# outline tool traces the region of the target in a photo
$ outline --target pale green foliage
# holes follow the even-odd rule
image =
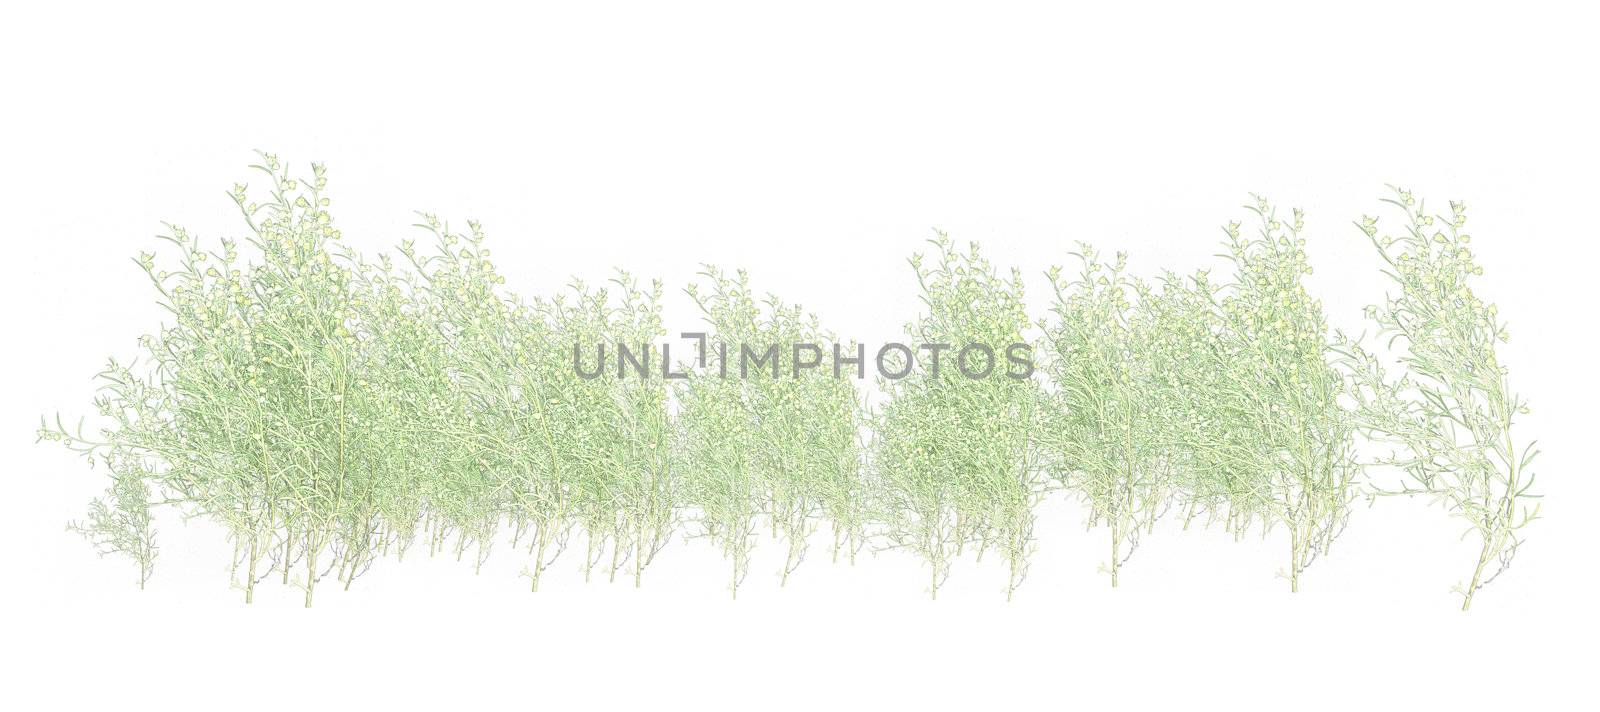
[[[459,559],[470,549],[481,567],[507,520],[519,535],[532,528],[533,581],[581,524],[592,552],[611,545],[613,568],[632,559],[635,576],[668,538],[673,520],[665,386],[658,382],[583,381],[558,346],[564,335],[651,340],[660,336],[659,285],[647,295],[625,281],[621,306],[579,287],[572,307],[562,299],[530,305],[496,291],[501,283],[477,225],[461,235],[427,214],[421,226],[435,237],[431,252],[401,246],[413,269],[398,270],[386,256],[372,264],[338,247],[320,165],[306,181],[295,180],[274,156],[263,155],[271,200],[253,203],[244,185],[231,193],[249,224],[260,262],[245,265],[231,240],[210,252],[181,228],[165,238],[179,249],[177,271],[157,269],[153,254],[139,257],[176,323],[140,341],[149,358],[139,369],[112,364],[103,374],[99,410],[110,421],[97,438],[46,427],[40,436],[61,441],[110,466],[116,479],[110,496],[96,504],[82,530],[105,551],[130,555],[146,579],[155,553],[147,504],[152,491],[190,517],[204,517],[225,526],[236,545],[235,575],[249,602],[257,584],[271,572],[303,589],[309,606],[317,583],[333,572],[346,587],[385,553],[403,557],[418,534],[426,534],[430,554],[452,546]]]
[[[608,288],[590,290],[580,283],[573,284],[570,301],[561,297],[539,305],[551,332],[543,339],[528,342],[529,358],[544,358],[538,374],[527,379],[528,389],[544,383],[538,399],[546,414],[542,418],[541,449],[552,466],[553,482],[565,483],[587,535],[586,577],[610,545],[608,578],[630,564],[635,586],[641,584],[643,571],[670,538],[675,523],[675,496],[670,458],[673,434],[667,406],[668,388],[657,373],[648,378],[617,378],[615,373],[588,380],[578,377],[568,351],[552,361],[548,357],[554,344],[630,344],[637,350],[663,336],[660,306],[662,287],[657,281],[645,292],[628,273],[619,272]]]
[[[705,534],[718,543],[731,563],[730,589],[734,596],[747,571],[759,518],[765,517],[773,536],[785,545],[785,562],[778,576],[783,583],[805,557],[809,537],[824,520],[831,525],[835,538],[835,558],[841,545],[853,551],[864,536],[857,428],[859,404],[853,379],[835,377],[820,350],[835,340],[812,317],[772,296],[758,303],[742,270],[732,277],[710,267],[703,274],[709,286],[692,285],[687,291],[700,307],[709,328],[704,368],[695,368],[679,390],[681,439],[679,457],[686,504],[698,509]],[[819,350],[797,358],[793,344],[815,344]],[[772,360],[756,366],[767,345],[778,345]],[[823,364],[810,369],[797,366],[798,360]],[[757,351],[747,360],[741,350],[747,346]]]
[[[646,293],[625,273],[614,279],[615,292],[574,283],[569,293],[528,304],[495,291],[503,279],[494,270],[476,223],[467,235],[452,234],[435,219],[425,215],[439,247],[435,254],[421,259],[409,244],[403,248],[426,279],[416,304],[441,339],[438,363],[444,365],[441,406],[420,431],[434,437],[437,465],[421,490],[428,493],[431,550],[441,547],[453,530],[458,559],[468,546],[477,545],[477,565],[482,565],[503,523],[510,522],[514,546],[526,536],[531,563],[523,570],[536,592],[545,569],[564,551],[575,528],[587,541],[582,567],[587,579],[609,550],[609,578],[630,562],[636,586],[645,566],[669,539],[672,517],[665,386],[656,380],[582,379],[564,346],[593,344],[612,339],[626,343],[650,342],[662,336],[658,282]]]
[[[1355,461],[1352,416],[1341,402],[1346,382],[1334,363],[1321,303],[1306,293],[1302,279],[1312,271],[1306,257],[1302,215],[1298,209],[1285,224],[1266,201],[1258,198],[1249,209],[1257,215],[1259,226],[1254,236],[1244,236],[1237,222],[1226,227],[1228,256],[1235,266],[1234,280],[1220,290],[1220,339],[1209,365],[1221,374],[1206,395],[1207,419],[1213,430],[1207,469],[1201,471],[1202,499],[1218,492],[1227,504],[1229,524],[1239,534],[1256,522],[1270,530],[1280,525],[1289,530],[1289,565],[1284,574],[1297,591],[1301,574],[1316,557],[1326,551],[1346,523],[1358,468]]]
[[[1510,391],[1494,349],[1506,330],[1467,284],[1480,270],[1467,247],[1464,206],[1433,217],[1404,190],[1388,201],[1405,212],[1404,235],[1379,238],[1376,217],[1361,221],[1399,292],[1367,311],[1404,370],[1392,376],[1381,359],[1347,338],[1330,345],[1322,307],[1302,285],[1309,271],[1299,210],[1285,223],[1259,198],[1255,234],[1227,226],[1231,278],[1215,284],[1206,272],[1142,283],[1083,247],[1077,277],[1048,273],[1056,297],[1043,327],[1045,377],[1018,377],[1008,346],[1030,343],[1021,280],[939,234],[930,258],[911,258],[926,311],[905,329],[913,364],[865,350],[865,370],[908,371],[880,381],[886,401],[868,416],[849,359],[858,354],[795,305],[753,295],[746,276],[708,269],[689,290],[709,329],[703,361],[693,341],[674,341],[673,382],[663,372],[661,286],[620,273],[602,289],[575,281],[566,292],[526,301],[506,292],[477,223],[462,234],[423,214],[431,245],[401,244],[404,266],[345,250],[330,213],[323,167],[298,180],[273,155],[261,154],[265,189],[231,191],[250,233],[208,248],[186,230],[168,225],[169,256],[138,256],[171,322],[139,341],[141,357],[100,372],[96,429],[41,424],[40,439],[60,442],[110,471],[110,487],[72,527],[104,554],[130,558],[143,588],[156,560],[155,514],[162,506],[221,527],[233,544],[232,579],[248,602],[269,576],[302,590],[305,606],[328,575],[346,587],[382,558],[403,559],[418,541],[480,567],[508,537],[532,587],[579,536],[584,575],[631,573],[635,584],[686,518],[725,553],[735,596],[763,529],[783,548],[782,583],[799,567],[817,530],[829,527],[835,559],[872,541],[910,551],[927,563],[934,597],[962,554],[996,552],[1008,567],[1007,596],[1024,581],[1033,544],[1034,508],[1050,476],[1086,502],[1090,524],[1109,528],[1111,580],[1165,510],[1222,522],[1234,533],[1287,531],[1290,587],[1341,531],[1358,488],[1355,430],[1394,448],[1381,462],[1405,472],[1406,485],[1377,493],[1429,495],[1467,522],[1482,544],[1462,605],[1510,564],[1525,525],[1537,517],[1531,463],[1537,451],[1510,433],[1523,402]],[[648,374],[621,373],[618,344],[645,360]],[[972,365],[984,378],[962,373],[963,347],[983,344]],[[613,350],[594,378],[595,347]],[[770,363],[742,363],[745,345]]]
[[[958,251],[946,235],[936,238],[932,263],[926,266],[921,254],[911,259],[928,312],[906,329],[911,344],[949,344],[936,373],[928,351],[917,354],[917,366],[905,377],[882,384],[889,399],[877,416],[874,429],[873,469],[876,480],[876,512],[891,546],[905,548],[922,558],[930,566],[930,595],[935,597],[954,560],[971,544],[981,553],[993,548],[1009,566],[1008,597],[1024,579],[1033,546],[1034,505],[1041,495],[1033,441],[1039,395],[1037,381],[1006,376],[1006,347],[1013,343],[1028,343],[1021,277],[1015,272],[1003,279],[973,244],[968,251]],[[996,362],[991,377],[973,380],[960,373],[954,358],[962,347],[974,343],[992,346]]]
[[[361,436],[363,350],[357,347],[358,314],[353,260],[336,249],[338,233],[326,211],[323,168],[314,164],[310,180],[297,181],[270,155],[256,168],[269,179],[269,203],[250,202],[242,185],[231,193],[252,230],[248,242],[261,252],[261,264],[241,265],[235,243],[223,240],[220,250],[205,251],[197,239],[176,226],[166,239],[179,249],[177,271],[158,270],[150,254],[139,257],[175,322],[156,335],[141,340],[150,362],[140,375],[115,367],[104,391],[101,412],[114,420],[97,442],[67,435],[72,443],[123,462],[140,462],[141,478],[189,515],[207,517],[227,527],[238,549],[247,601],[251,597],[262,558],[273,558],[287,581],[296,562],[303,564],[298,581],[309,605],[315,585],[336,563],[346,581],[359,570],[367,544],[359,516],[350,516],[364,489],[362,462],[375,443]]]
[[[1211,519],[1226,515],[1231,487],[1229,451],[1225,447],[1223,424],[1233,421],[1229,413],[1216,407],[1220,395],[1232,387],[1227,380],[1233,376],[1219,365],[1224,348],[1223,316],[1217,308],[1216,290],[1206,270],[1187,278],[1166,272],[1158,288],[1139,285],[1136,320],[1139,327],[1137,370],[1142,389],[1146,440],[1158,451],[1151,466],[1160,468],[1152,497],[1163,497],[1162,511],[1169,506],[1181,506],[1184,511],[1183,524],[1186,529],[1198,514]]]
[[[1042,412],[1040,442],[1052,457],[1050,472],[1088,503],[1090,524],[1104,523],[1110,530],[1109,570],[1112,587],[1117,585],[1121,566],[1137,547],[1141,533],[1149,531],[1166,505],[1170,459],[1165,455],[1162,404],[1171,394],[1158,382],[1164,362],[1155,358],[1154,343],[1162,335],[1152,329],[1167,326],[1142,313],[1148,298],[1137,309],[1129,302],[1130,292],[1143,294],[1146,290],[1125,277],[1126,256],[1119,254],[1114,264],[1104,264],[1086,244],[1077,255],[1083,267],[1075,280],[1066,281],[1055,268],[1049,274],[1057,298],[1052,308],[1054,320],[1045,323],[1050,379],[1054,387]]]
[[[450,471],[461,443],[460,435],[439,428],[458,416],[460,388],[445,359],[449,344],[436,322],[438,308],[429,297],[425,280],[415,272],[397,272],[386,255],[376,265],[362,263],[357,272],[361,292],[355,304],[363,313],[361,334],[368,368],[360,380],[363,436],[382,443],[371,450],[371,459],[364,463],[370,483],[361,500],[367,527],[375,533],[366,557],[392,552],[402,559],[415,541],[424,516],[442,481],[432,474]],[[410,241],[403,246],[403,253],[417,259]]]
[[[148,489],[143,479],[137,476],[113,474],[113,483],[104,496],[91,501],[86,521],[69,524],[69,530],[80,533],[91,542],[100,556],[119,555],[134,560],[139,572],[138,586],[143,589],[150,578],[157,553]]]
[[[606,507],[613,530],[614,548],[626,551],[634,566],[635,585],[639,584],[643,568],[666,545],[677,522],[675,511],[677,494],[672,479],[673,471],[670,457],[674,428],[669,416],[669,390],[664,379],[622,379],[611,384],[614,404],[607,421],[619,454],[607,494]],[[660,304],[662,284],[654,281],[650,293],[640,292],[625,273],[617,281],[624,289],[623,305],[612,313],[609,332],[622,341],[644,343],[664,336]],[[613,576],[618,559],[613,555]]]
[[[1471,289],[1472,278],[1483,273],[1470,251],[1464,204],[1452,202],[1450,214],[1433,216],[1408,191],[1397,189],[1386,201],[1402,213],[1402,234],[1380,236],[1377,217],[1365,217],[1359,224],[1385,263],[1384,272],[1399,291],[1366,311],[1387,346],[1397,350],[1404,372],[1392,377],[1378,358],[1353,343],[1346,343],[1358,384],[1364,426],[1377,439],[1397,448],[1379,462],[1401,469],[1409,481],[1397,491],[1378,490],[1386,494],[1422,494],[1432,497],[1477,533],[1481,547],[1469,581],[1457,587],[1466,610],[1477,591],[1509,566],[1521,542],[1520,530],[1539,515],[1531,465],[1538,452],[1534,442],[1519,441],[1511,432],[1517,414],[1528,412],[1524,401],[1509,388],[1506,369],[1497,359],[1496,344],[1510,338],[1493,305],[1480,300]]]
[[[67,528],[86,537],[101,556],[117,555],[133,560],[139,571],[138,585],[143,589],[151,575],[157,550],[148,482],[162,466],[162,460],[137,443],[159,442],[166,422],[163,415],[167,394],[153,385],[152,379],[137,377],[132,370],[113,361],[98,376],[100,387],[95,403],[99,415],[112,422],[94,438],[84,435],[81,424],[70,432],[58,419],[53,427],[42,421],[38,433],[40,441],[58,441],[87,458],[92,465],[101,464],[108,469],[113,482],[103,496],[92,501],[86,521],[70,523]]]
[[[1330,545],[1346,521],[1357,474],[1351,420],[1340,399],[1345,389],[1341,373],[1334,366],[1320,304],[1306,293],[1301,280],[1308,273],[1299,211],[1285,226],[1262,199],[1250,208],[1260,216],[1260,229],[1254,237],[1244,237],[1237,222],[1228,226],[1227,256],[1236,267],[1231,281],[1217,288],[1204,271],[1186,279],[1168,272],[1156,288],[1124,277],[1124,258],[1106,266],[1085,246],[1079,278],[1065,283],[1055,269],[1049,274],[1058,294],[1052,322],[1046,321],[1053,389],[1043,438],[1054,455],[1053,471],[1089,504],[1091,522],[1107,523],[1111,532],[1113,586],[1125,559],[1168,507],[1182,506],[1185,526],[1198,514],[1221,519],[1240,537],[1254,524],[1289,530],[1290,564],[1285,574],[1296,590],[1303,570]]]

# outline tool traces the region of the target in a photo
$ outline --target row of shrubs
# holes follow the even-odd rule
[[[377,562],[445,552],[479,567],[498,546],[527,562],[523,574],[534,591],[555,561],[575,558],[584,576],[643,578],[650,562],[677,535],[709,540],[728,560],[728,589],[735,597],[762,537],[783,548],[785,581],[814,548],[853,562],[862,549],[903,548],[924,560],[933,597],[960,555],[993,553],[1009,567],[1008,596],[1026,579],[1038,501],[1053,488],[1073,492],[1105,533],[1111,585],[1160,517],[1282,538],[1291,590],[1345,528],[1352,502],[1367,495],[1422,495],[1439,501],[1476,533],[1480,549],[1458,589],[1467,608],[1475,592],[1511,563],[1522,527],[1537,516],[1529,449],[1510,434],[1522,404],[1509,390],[1494,347],[1507,336],[1494,307],[1477,300],[1468,284],[1477,274],[1461,203],[1436,216],[1405,190],[1392,191],[1393,228],[1369,216],[1355,225],[1380,257],[1392,293],[1365,313],[1384,346],[1370,350],[1327,326],[1322,305],[1303,285],[1310,271],[1300,210],[1284,216],[1260,198],[1248,205],[1250,220],[1225,226],[1226,275],[1165,273],[1153,281],[1130,277],[1122,254],[1108,260],[1082,245],[1069,269],[1051,268],[1048,316],[1029,320],[1019,270],[1003,271],[942,235],[911,261],[925,308],[905,335],[918,344],[1030,344],[1040,367],[1032,377],[967,378],[950,367],[879,380],[871,408],[861,381],[822,368],[724,378],[717,348],[680,361],[686,379],[586,377],[574,359],[579,344],[650,344],[664,337],[661,282],[643,285],[622,271],[604,286],[575,282],[558,294],[525,300],[506,290],[477,223],[460,232],[425,214],[426,242],[370,259],[346,247],[330,214],[323,166],[298,179],[274,156],[262,153],[263,196],[236,185],[231,194],[249,228],[244,240],[211,244],[169,225],[169,256],[139,255],[171,323],[140,340],[141,358],[102,371],[95,428],[47,421],[39,432],[106,466],[112,484],[76,528],[104,552],[133,560],[143,588],[157,556],[153,508],[166,507],[222,525],[234,546],[233,579],[247,602],[269,577],[303,589],[306,606],[329,581],[347,587]],[[700,308],[712,344],[836,343],[814,315],[752,290],[747,275],[709,268],[684,291]],[[1397,487],[1381,488],[1376,472],[1400,472]]]

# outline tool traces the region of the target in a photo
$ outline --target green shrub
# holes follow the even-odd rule
[[[1220,335],[1211,365],[1224,377],[1216,381],[1202,406],[1211,411],[1205,418],[1215,429],[1213,468],[1202,471],[1211,482],[1203,484],[1202,496],[1217,491],[1226,500],[1230,525],[1240,534],[1257,522],[1269,531],[1281,525],[1289,531],[1289,557],[1285,575],[1296,592],[1303,572],[1320,554],[1325,553],[1346,523],[1359,469],[1354,453],[1353,418],[1341,400],[1347,386],[1329,336],[1320,301],[1307,294],[1301,280],[1312,272],[1304,250],[1303,215],[1296,209],[1290,222],[1281,222],[1270,204],[1259,197],[1251,208],[1260,224],[1254,236],[1244,236],[1237,222],[1226,227],[1228,255],[1236,270],[1232,281],[1219,290]]]
[[[967,252],[958,251],[946,235],[939,234],[931,266],[918,254],[911,259],[928,312],[907,327],[907,336],[918,352],[916,364],[890,365],[891,372],[910,369],[904,378],[882,381],[888,399],[874,420],[873,469],[875,474],[876,516],[889,546],[911,550],[929,565],[930,595],[935,598],[953,562],[971,544],[980,555],[994,548],[1010,568],[1006,589],[1009,598],[1024,579],[1033,547],[1034,505],[1043,493],[1036,474],[1038,455],[1034,443],[1039,394],[1036,379],[1006,376],[1006,351],[1011,344],[1027,343],[1022,281],[1017,271],[1003,279],[973,244]],[[986,378],[966,378],[949,360],[970,343],[992,347],[995,373]],[[932,350],[920,348],[923,344],[946,345],[945,362],[935,369]]]
[[[1404,371],[1390,375],[1379,358],[1352,342],[1345,343],[1358,385],[1363,428],[1377,440],[1397,447],[1379,462],[1403,470],[1408,483],[1395,490],[1375,489],[1379,494],[1414,494],[1432,497],[1477,534],[1481,547],[1468,582],[1458,585],[1463,610],[1469,609],[1475,593],[1509,567],[1522,542],[1520,530],[1539,516],[1531,466],[1538,453],[1535,443],[1520,440],[1511,432],[1517,415],[1528,413],[1525,401],[1512,391],[1495,347],[1510,336],[1494,305],[1483,302],[1472,292],[1471,281],[1483,272],[1470,251],[1464,203],[1450,202],[1450,214],[1433,216],[1408,191],[1397,189],[1386,201],[1402,213],[1403,233],[1380,236],[1378,218],[1366,217],[1358,224],[1384,261],[1384,273],[1398,291],[1365,311],[1384,343],[1397,350]]]
[[[730,589],[734,596],[747,571],[759,518],[765,518],[773,536],[785,545],[785,562],[778,576],[782,584],[804,559],[810,536],[826,520],[835,534],[835,559],[840,546],[854,547],[864,536],[858,445],[858,397],[853,379],[836,377],[821,354],[822,346],[835,338],[799,308],[771,296],[758,304],[742,271],[731,277],[713,267],[702,273],[709,283],[705,288],[693,284],[687,291],[701,309],[708,327],[704,367],[692,368],[679,390],[681,439],[680,451],[686,503],[699,510],[705,534],[720,545],[732,565]],[[817,346],[802,359],[800,344]]]
[[[1166,454],[1163,402],[1173,395],[1159,383],[1161,363],[1152,352],[1161,334],[1152,329],[1163,325],[1144,313],[1154,302],[1148,295],[1135,307],[1130,301],[1130,292],[1145,295],[1147,289],[1125,277],[1126,257],[1120,254],[1112,265],[1101,262],[1090,246],[1083,245],[1077,254],[1082,266],[1076,280],[1063,280],[1059,268],[1048,273],[1055,293],[1054,320],[1045,322],[1050,381],[1053,386],[1042,409],[1040,442],[1051,457],[1050,474],[1088,503],[1090,524],[1104,523],[1110,530],[1109,573],[1112,587],[1117,586],[1122,565],[1138,546],[1140,534],[1148,532],[1168,503],[1170,459]]]

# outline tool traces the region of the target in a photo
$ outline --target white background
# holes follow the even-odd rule
[[[218,709],[490,703],[678,708],[989,708],[1022,707],[1477,708],[1578,703],[1593,667],[1597,487],[1592,468],[1596,165],[1593,18],[1555,7],[1339,3],[1327,10],[1118,4],[1119,10],[808,3],[777,11],[744,5],[504,11],[279,4],[7,8],[0,19],[7,332],[0,441],[7,464],[0,587],[6,707],[84,707],[97,702]],[[702,261],[749,269],[759,286],[814,309],[836,333],[874,343],[892,338],[918,307],[906,257],[939,227],[1029,275],[1035,317],[1045,313],[1041,273],[1080,240],[1130,252],[1136,272],[1215,265],[1220,229],[1253,191],[1307,210],[1316,290],[1335,324],[1361,329],[1359,307],[1382,297],[1371,250],[1350,221],[1375,211],[1389,181],[1436,202],[1467,200],[1486,294],[1512,323],[1504,360],[1534,408],[1521,433],[1541,440],[1544,511],[1515,567],[1461,615],[1449,587],[1467,574],[1477,549],[1439,509],[1390,499],[1357,510],[1347,534],[1292,595],[1278,577],[1283,542],[1164,530],[1147,540],[1113,592],[1099,573],[1105,533],[1083,531],[1077,504],[1058,498],[1043,506],[1032,576],[1009,605],[998,565],[959,564],[938,602],[928,602],[918,562],[896,553],[834,567],[819,550],[780,591],[775,546],[764,545],[738,602],[727,601],[720,560],[703,541],[675,542],[648,571],[644,588],[584,582],[565,558],[538,595],[525,592],[517,556],[496,557],[480,576],[447,560],[382,564],[347,593],[323,589],[313,610],[300,610],[296,592],[267,588],[250,608],[227,586],[226,547],[207,523],[167,521],[155,580],[141,594],[125,561],[99,559],[64,527],[103,486],[102,476],[59,448],[32,444],[40,414],[90,412],[91,375],[162,319],[131,255],[153,247],[163,219],[215,238],[243,231],[225,190],[246,179],[254,147],[329,165],[335,214],[350,242],[376,252],[412,235],[413,209],[482,220],[513,290],[550,294],[572,276],[601,281],[615,265],[667,281],[669,329],[695,326],[682,288]]]

